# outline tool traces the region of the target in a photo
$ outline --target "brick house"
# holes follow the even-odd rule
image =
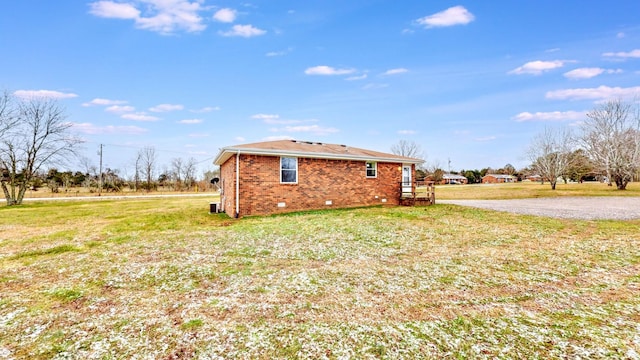
[[[440,180],[439,184],[466,184],[468,183],[468,179],[464,176],[456,174],[446,173],[442,175],[442,180]]]
[[[239,145],[222,148],[213,163],[220,166],[221,210],[233,217],[268,214],[315,209],[352,207],[384,204],[399,205],[403,194],[410,194],[415,192],[415,166],[424,160],[341,145],[291,140],[280,140]]]
[[[488,183],[509,183],[514,182],[518,179],[517,178],[511,175],[499,174],[488,174],[482,177],[482,182],[483,184]]]

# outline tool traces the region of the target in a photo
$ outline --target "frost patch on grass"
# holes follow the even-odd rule
[[[201,210],[201,203],[164,199],[173,206],[158,206],[158,202],[118,204],[101,203],[86,213],[107,215],[92,229],[84,229],[90,218],[70,209],[40,212],[37,221],[21,219],[41,237],[0,244],[1,255],[52,248],[48,234],[62,232],[61,220],[79,229],[73,240],[82,245],[99,237],[99,244],[81,247],[81,251],[17,258],[3,256],[0,262],[0,351],[8,350],[13,358],[143,359],[150,358],[290,358],[313,359],[370,358],[636,358],[640,350],[639,301],[640,246],[636,224],[563,221],[509,215],[498,218],[487,212],[445,206],[378,208],[237,220],[230,226],[219,226],[217,218],[193,215]],[[171,226],[153,224],[169,219]],[[145,218],[142,225],[130,219]]]

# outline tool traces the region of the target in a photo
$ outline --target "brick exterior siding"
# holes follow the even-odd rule
[[[365,161],[298,158],[298,184],[280,184],[280,156],[270,156],[240,154],[240,173],[239,216],[260,215],[314,209],[337,208],[377,205],[383,204],[396,205],[400,204],[401,188],[401,163],[391,163],[377,162],[377,178],[366,178]],[[222,195],[223,209],[230,216],[235,216],[235,178],[236,156],[231,156],[221,167]],[[415,174],[415,166],[412,164],[412,179]],[[279,203],[284,203],[285,207],[278,207]],[[326,201],[331,201],[331,205],[327,205]]]
[[[485,184],[490,183],[488,184],[502,183],[511,182],[515,182],[516,179],[507,179],[490,175],[485,175],[482,179],[482,183]]]

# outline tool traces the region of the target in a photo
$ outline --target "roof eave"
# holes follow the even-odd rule
[[[423,160],[410,158],[392,158],[371,156],[355,155],[349,155],[325,153],[317,153],[294,151],[267,149],[238,148],[230,147],[222,149],[218,156],[214,160],[214,165],[221,165],[229,159],[234,154],[239,153],[268,156],[287,156],[307,158],[329,159],[340,160],[347,160],[370,161],[396,163],[403,163],[420,164],[424,162]]]

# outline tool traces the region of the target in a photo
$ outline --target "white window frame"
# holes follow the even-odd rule
[[[296,157],[289,157],[281,156],[280,159],[280,167],[279,171],[280,177],[280,183],[283,184],[297,184],[298,182],[298,158]],[[288,182],[283,181],[283,177],[282,175],[284,170],[289,171],[295,171],[295,180],[294,182],[286,181]],[[285,159],[291,159],[295,160],[295,170],[293,169],[283,169],[283,159],[287,158]]]
[[[366,161],[365,164],[365,173],[367,178],[377,178],[378,171],[377,170],[377,162],[373,161]],[[369,171],[370,169],[366,166],[369,164],[373,164],[372,171],[373,169],[374,174],[373,176],[369,175]]]

